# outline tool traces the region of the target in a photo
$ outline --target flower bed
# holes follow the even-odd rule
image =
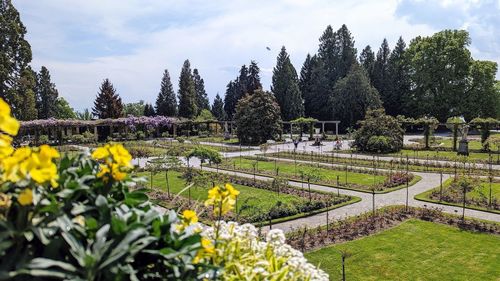
[[[377,210],[376,214],[368,213],[347,219],[333,222],[327,227],[322,227],[310,229],[305,228],[297,230],[287,234],[287,242],[293,247],[305,251],[314,249],[335,243],[341,243],[370,235],[382,231],[410,218],[415,218],[459,227],[468,230],[496,234],[500,234],[500,224],[491,222],[469,219],[462,220],[460,216],[446,214],[437,209],[408,207],[407,211],[404,206],[392,206]]]
[[[336,206],[348,204],[356,201],[357,199],[350,196],[339,196],[329,193],[325,193],[314,191],[309,192],[306,190],[287,185],[286,181],[278,179],[278,181],[263,181],[229,175],[191,169],[181,169],[184,178],[189,177],[191,181],[197,183],[192,189],[192,193],[197,192],[200,188],[205,189],[210,186],[225,182],[270,191],[279,196],[291,195],[298,199],[291,204],[284,200],[279,202],[267,211],[256,211],[250,212],[254,209],[250,205],[253,201],[246,203],[243,199],[239,198],[240,207],[237,213],[231,212],[226,215],[225,219],[234,220],[241,222],[269,222],[269,220],[283,219],[290,216],[304,215],[329,208],[335,208]],[[209,220],[214,220],[210,217],[207,217],[203,207],[196,204],[196,200],[191,200],[190,204],[185,191],[182,196],[167,196],[165,191],[161,191],[156,188],[150,194],[154,198],[166,206],[178,209],[193,208],[200,210],[203,218]],[[257,196],[256,200],[267,200],[267,198],[258,198]]]

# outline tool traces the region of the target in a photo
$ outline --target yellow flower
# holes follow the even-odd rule
[[[10,206],[12,202],[11,200],[11,196],[4,193],[0,193],[0,209],[8,209]]]
[[[80,225],[80,226],[85,227],[85,218],[81,215],[78,216],[73,218],[72,221],[73,222]]]
[[[13,153],[14,150],[12,146],[11,145],[12,141],[12,137],[8,136],[9,135],[1,134],[0,132],[0,159],[4,159],[5,158]],[[0,161],[0,167],[1,165],[1,160]]]
[[[201,240],[201,244],[203,248],[203,249],[206,253],[211,254],[215,253],[215,247],[212,242],[212,241],[208,239],[203,237]]]
[[[201,242],[202,249],[200,249],[197,253],[197,254],[193,260],[194,265],[195,264],[200,262],[200,260],[206,257],[209,257],[215,254],[215,247],[211,240],[208,239],[204,237],[202,237]]]
[[[11,115],[11,110],[9,106],[4,100],[0,98],[0,130],[4,132],[13,136],[17,135],[20,125],[18,121],[14,118]]]
[[[132,167],[131,160],[132,162],[132,157],[128,151],[120,144],[107,144],[103,147],[98,147],[92,154],[92,158],[96,160],[100,160],[105,163],[100,165],[100,170],[97,174],[97,177],[102,178],[106,181],[109,180],[110,176],[115,180],[120,181],[124,179],[127,175],[126,170]]]
[[[182,214],[183,220],[187,223],[185,224],[190,225],[198,222],[198,218],[196,212],[191,210],[184,210]]]
[[[229,184],[227,184],[222,187],[216,186],[208,191],[208,198],[205,202],[205,206],[213,206],[214,214],[217,216],[226,214],[233,209],[236,203],[236,198],[239,194],[239,191],[237,190]]]
[[[109,148],[109,144],[107,144],[103,147],[100,147],[95,150],[94,151],[91,156],[93,159],[98,160],[100,160],[109,157],[110,154],[108,148]]]
[[[19,195],[18,197],[18,201],[22,206],[31,205],[33,202],[33,193],[31,189],[27,188],[28,189],[24,189]]]

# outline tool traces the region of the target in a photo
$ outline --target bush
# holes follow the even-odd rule
[[[76,134],[71,136],[71,142],[74,143],[84,143],[85,141],[85,137],[82,135],[80,134]]]
[[[385,114],[384,109],[372,110],[367,111],[365,120],[359,122],[360,128],[354,132],[354,138],[353,147],[358,150],[363,151],[377,153],[386,153],[399,151],[403,146],[403,137],[404,131],[396,118]]]
[[[50,141],[48,135],[40,135],[39,138],[39,140],[38,140],[40,144],[49,144]]]
[[[140,130],[136,132],[136,139],[141,140],[145,139],[145,137],[146,137],[144,132]]]
[[[238,102],[235,115],[235,120],[237,128],[237,134],[239,139],[242,144],[247,144],[256,145],[264,143],[268,140],[277,140],[282,132],[281,115],[279,106],[276,101],[275,97],[271,93],[258,90],[251,95],[247,95]]]

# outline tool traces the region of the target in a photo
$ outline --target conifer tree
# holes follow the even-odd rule
[[[155,116],[156,115],[155,112],[154,108],[151,104],[147,103],[146,102],[146,106],[145,104],[143,115],[149,117]]]
[[[36,96],[35,92],[36,88],[36,74],[29,66],[21,72],[21,76],[17,84],[18,88],[16,92],[18,93],[21,100],[18,116],[19,120],[33,120],[38,118],[38,114],[36,106]]]
[[[231,81],[227,84],[226,89],[226,91],[224,101],[224,108],[225,114],[229,120],[232,120],[235,111],[236,105],[238,101],[239,95],[236,82]]]
[[[179,89],[178,93],[179,103],[179,116],[191,119],[195,117],[198,112],[198,108],[196,98],[196,93],[195,86],[189,60],[185,60],[180,74],[179,83]]]
[[[218,92],[217,94],[212,105],[211,111],[217,120],[221,121],[226,119],[226,115],[224,109],[224,103],[222,99],[219,95]]]
[[[160,91],[157,98],[156,103],[156,114],[164,116],[177,116],[177,102],[174,90],[171,81],[169,73],[167,69],[165,69],[164,73],[162,78]]]
[[[38,118],[42,119],[53,118],[56,116],[56,101],[58,97],[58,92],[56,88],[54,83],[51,82],[51,77],[48,69],[43,65],[37,77],[37,83],[36,88],[37,100]]]
[[[279,106],[280,106],[282,119],[287,121],[295,119],[302,116],[304,110],[302,97],[300,92],[297,74],[295,69],[292,64],[284,46],[283,46],[277,58],[277,64],[273,71],[271,91],[275,96]]]
[[[320,38],[320,43],[316,62],[313,68],[311,87],[312,91],[310,96],[304,95],[306,101],[305,103],[306,111],[310,116],[320,120],[327,120],[331,119],[333,105],[324,101],[332,100],[333,90],[334,86],[338,80],[346,76],[351,66],[357,62],[356,57],[356,50],[354,47],[354,40],[346,26],[342,25],[340,29],[333,33],[332,27],[328,26]]]
[[[262,89],[262,85],[260,79],[260,69],[255,61],[252,60],[249,66],[248,71],[247,86],[246,88],[247,92],[243,93],[253,94],[253,92],[259,89]]]
[[[362,51],[360,55],[360,63],[363,67],[367,73],[370,79],[371,83],[373,83],[373,76],[375,60],[375,55],[370,46],[368,44]]]
[[[299,84],[299,88],[301,93],[304,100],[304,112],[306,116],[311,116],[312,107],[311,104],[313,94],[312,87],[312,75],[316,57],[312,57],[308,53],[300,72]]]
[[[239,75],[236,79],[235,82],[236,102],[249,92],[248,88],[249,84],[249,79],[248,81],[249,73],[248,68],[244,65],[243,65],[240,70]]]
[[[23,92],[18,92],[19,89],[25,89],[25,86],[19,84],[23,71],[28,69],[28,66],[32,59],[31,47],[24,37],[26,33],[26,29],[21,20],[18,12],[10,0],[0,0],[0,98],[3,98],[7,103],[11,105],[14,115],[24,120],[28,117],[21,115],[26,106],[25,102],[32,100],[32,97],[23,97]],[[34,112],[31,110],[29,119],[34,117]],[[26,75],[22,78],[26,80]],[[31,92],[29,95],[33,95]]]
[[[389,63],[390,51],[387,40],[386,41],[385,37],[377,53],[373,71],[373,85],[378,91],[387,113],[390,114],[393,112],[392,108],[388,108],[387,106],[391,101],[391,79],[389,71]]]
[[[405,108],[405,102],[409,99],[411,86],[410,81],[409,64],[408,59],[405,54],[406,52],[406,45],[402,37],[400,37],[394,49],[391,53],[389,60],[389,66],[388,70],[390,79],[390,85],[391,85],[389,98],[384,102],[384,106],[386,109],[386,113],[394,116],[401,115],[407,115],[407,111]]]
[[[371,109],[376,109],[381,107],[381,102],[377,90],[371,85],[364,69],[357,64],[354,64],[346,77],[338,81],[334,88],[334,94],[329,102],[333,105],[334,119],[341,121],[340,125],[343,129],[355,126],[358,121],[364,118],[366,110]]]
[[[198,111],[197,115],[204,109],[210,110],[210,105],[209,100],[207,94],[205,90],[204,81],[201,77],[199,73],[198,69],[195,68],[193,71],[193,77],[195,88],[197,105],[198,107]]]
[[[118,94],[116,94],[116,91],[111,82],[106,78],[103,82],[100,87],[99,92],[94,102],[93,113],[96,117],[100,119],[113,118],[117,118],[122,117],[123,110],[123,106],[122,101]]]

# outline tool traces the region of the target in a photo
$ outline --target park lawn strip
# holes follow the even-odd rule
[[[279,202],[287,206],[295,206],[301,203],[309,202],[309,198],[303,198],[295,195],[280,193],[264,189],[237,184],[232,185],[241,192],[236,203],[238,210],[242,210],[239,216],[252,216],[254,212],[263,213],[268,213],[271,208]],[[173,195],[179,195],[185,198],[190,198],[202,203],[207,199],[209,188],[212,188],[211,183],[207,182],[207,186],[194,186],[188,189],[186,188],[189,184],[181,177],[182,173],[177,171],[169,171],[168,176],[170,187],[170,193]],[[158,188],[166,192],[166,181],[165,172],[153,174],[153,188]],[[326,210],[326,208],[304,213],[300,213],[290,216],[272,219],[272,223],[282,222],[288,220],[319,213]],[[330,207],[327,209],[333,209],[360,201],[358,197],[351,196],[351,200]],[[151,172],[141,172],[136,174],[147,179],[146,186],[150,187],[151,183]],[[312,191],[320,194],[321,192]]]
[[[338,175],[341,183],[345,183],[345,171],[332,169],[323,167],[317,167],[311,164],[298,163],[295,170],[295,164],[290,162],[280,161],[276,161],[276,166],[279,170],[279,175],[296,175],[296,178],[300,178],[300,172],[301,170],[307,173],[314,173],[321,178],[317,183],[320,183],[324,181],[332,183],[336,181]],[[353,184],[367,186],[371,186],[375,184],[381,184],[385,182],[387,176],[381,175],[375,175],[375,180],[373,175],[366,173],[347,172],[347,182]],[[257,160],[242,157],[240,163],[240,158],[235,158],[227,159],[222,163],[222,167],[232,168],[236,167],[238,169],[253,172],[253,164]],[[265,160],[261,159],[256,166],[257,172],[261,171],[275,173],[275,161]]]
[[[357,188],[353,188],[343,185],[337,186],[339,185],[322,182],[312,182],[311,180],[310,184],[320,185],[337,189],[357,191],[371,194],[373,192],[370,190]],[[406,187],[406,184],[402,184],[400,185],[388,188],[384,188],[383,190],[376,190],[374,194],[383,194],[395,191]],[[299,188],[306,190],[308,189],[307,182],[290,176],[287,180],[299,183],[303,183],[303,187]],[[246,173],[253,176],[253,172],[251,173],[248,171],[239,170],[235,170],[231,168],[218,168],[222,171],[233,172]],[[408,186],[411,187],[422,179],[422,177],[417,175],[413,175],[413,179],[408,183]],[[255,176],[267,177],[272,178],[273,176],[268,174],[260,173],[255,173]],[[320,192],[322,191],[316,190],[314,192]]]
[[[337,245],[330,246],[305,254],[306,258],[313,264],[317,264],[330,275],[330,280],[341,280],[341,260],[339,250],[345,250],[353,255],[346,259],[346,280],[492,280],[496,280],[500,274],[500,236],[491,234],[479,233],[461,230],[456,227],[414,219],[410,219],[393,228],[367,237]]]
[[[312,158],[310,154],[299,152],[294,156],[293,152],[281,152],[278,156],[278,153],[269,153],[265,156],[291,159],[304,160],[311,161],[311,158],[317,162],[328,164],[339,164],[353,166],[367,167],[372,168],[375,160],[377,168],[381,169],[397,171],[404,171],[406,168],[406,156],[400,155],[392,156],[396,159],[392,160],[383,158],[389,156],[386,154],[378,155],[362,153],[352,153],[349,151],[344,151],[333,151],[333,155],[330,155],[325,152],[320,155],[313,154]],[[451,174],[455,172],[454,163],[450,161],[448,165],[443,165],[435,166],[434,160],[429,159],[428,163],[425,159],[408,157],[409,162],[408,169],[411,172],[416,172],[437,173],[441,172]],[[467,164],[466,168],[473,167],[473,174],[484,175],[489,175],[489,170],[481,167],[479,163],[473,162],[472,165]],[[343,157],[335,156],[335,154],[352,155],[380,156],[373,159],[374,160],[349,157]],[[457,170],[463,170],[463,162],[457,161]],[[500,176],[500,170],[494,170],[492,171],[494,176]],[[416,166],[415,161],[419,163]],[[261,153],[259,156],[263,156]]]
[[[416,195],[414,198],[421,201],[440,204],[459,207],[463,207],[463,204],[461,203],[450,202],[437,200],[430,197],[433,192],[439,192],[440,188],[439,186],[437,187],[426,191],[422,193]],[[482,193],[489,197],[489,182],[481,181],[480,189],[475,188],[474,190],[467,193],[467,198],[480,198],[480,194]],[[495,210],[486,208],[482,206],[466,204],[466,209],[470,209],[500,214],[500,210]],[[496,198],[500,202],[500,182],[492,182],[492,198]],[[443,194],[446,190],[451,184],[454,178],[448,178],[443,184]]]

